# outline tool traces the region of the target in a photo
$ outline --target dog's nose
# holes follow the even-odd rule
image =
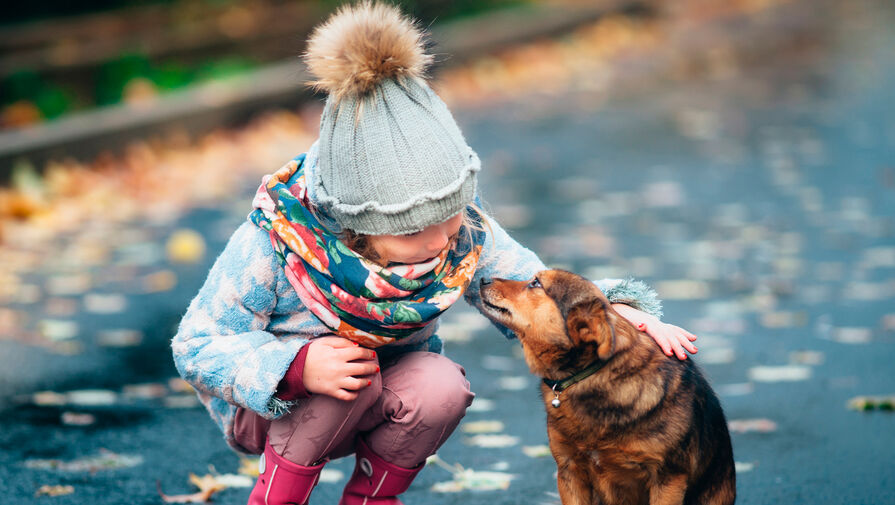
[[[484,278],[484,277],[480,279],[480,285],[483,287],[493,282],[491,278]]]

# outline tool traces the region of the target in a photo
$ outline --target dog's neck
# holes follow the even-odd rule
[[[584,380],[597,372],[608,364],[614,356],[606,360],[597,360],[565,379],[559,380],[553,380],[545,378],[541,380],[556,393],[560,393],[575,384]]]

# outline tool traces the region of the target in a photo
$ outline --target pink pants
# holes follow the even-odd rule
[[[234,423],[234,435],[237,443],[250,452],[260,454],[268,437],[274,450],[289,461],[307,466],[326,458],[334,459],[353,453],[357,436],[362,435],[370,448],[388,462],[407,468],[414,467],[436,452],[457,426],[474,397],[462,367],[442,355],[428,352],[410,352],[381,365],[381,372],[371,377],[372,384],[361,390],[354,401],[343,401],[324,395],[316,395],[298,402],[287,415],[273,421],[265,420],[250,410],[238,408]]]

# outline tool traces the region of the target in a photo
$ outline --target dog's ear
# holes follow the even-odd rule
[[[615,353],[616,340],[614,319],[616,317],[603,300],[599,298],[593,298],[576,304],[570,308],[566,316],[566,330],[574,345],[579,345],[586,342],[594,342],[597,346],[597,351],[599,359],[606,360]]]

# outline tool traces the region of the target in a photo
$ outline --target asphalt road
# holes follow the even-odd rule
[[[895,92],[894,9],[857,2],[795,50],[768,55],[756,63],[689,75],[674,75],[631,92],[606,97],[589,92],[527,96],[516,101],[454,110],[467,138],[483,159],[482,192],[497,218],[547,262],[594,277],[637,276],[656,287],[665,301],[665,319],[700,335],[698,361],[717,390],[732,427],[740,504],[895,504],[895,412],[859,411],[846,407],[854,397],[895,395]],[[95,393],[92,406],[39,406],[22,398],[0,416],[0,504],[160,503],[156,482],[169,494],[192,492],[188,473],[236,472],[240,461],[226,446],[205,412],[163,386],[175,374],[165,342],[209,265],[189,269],[181,268],[179,289],[164,296],[146,297],[138,314],[125,315],[147,332],[146,345],[118,350],[103,358],[64,357],[52,364],[36,362],[27,355],[4,358],[55,392],[87,387],[111,389],[114,400]],[[465,421],[500,421],[485,438],[458,431],[438,454],[445,463],[514,477],[505,490],[436,493],[430,488],[453,478],[449,470],[432,463],[405,496],[405,503],[484,504],[556,503],[553,460],[536,454],[547,439],[536,380],[528,374],[517,348],[466,307],[451,310],[445,317],[446,354],[465,366],[477,398]],[[225,230],[237,225],[243,212],[230,205],[194,213],[173,225],[205,230],[211,251],[221,248]],[[41,468],[41,459],[70,461],[106,450],[118,454],[114,468],[91,472]],[[334,471],[316,490],[311,503],[335,503],[353,462],[346,459],[328,465]],[[220,504],[244,504],[249,490],[231,487],[213,497]],[[53,366],[82,369],[82,378],[57,384],[52,381]],[[74,492],[53,498],[34,494],[43,485],[71,485]],[[163,385],[141,389],[123,386],[149,382]]]

